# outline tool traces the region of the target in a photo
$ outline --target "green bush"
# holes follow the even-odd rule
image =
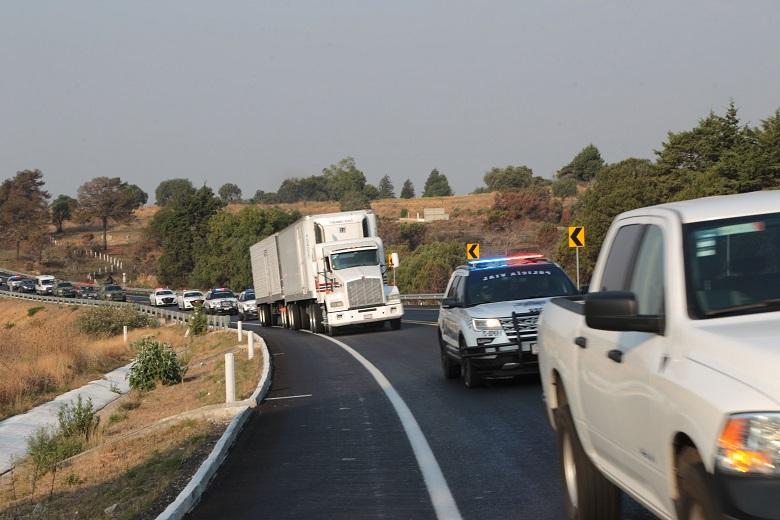
[[[59,430],[62,435],[66,437],[83,437],[87,442],[97,429],[101,418],[94,411],[91,397],[84,402],[80,394],[76,401],[64,404],[60,409],[58,413]]]
[[[190,320],[190,331],[192,335],[197,336],[203,335],[207,333],[208,329],[208,325],[207,318],[203,310],[203,305],[195,305],[194,307],[193,314]]]
[[[164,385],[170,385],[182,382],[187,369],[187,364],[179,359],[176,353],[170,345],[151,338],[145,338],[132,344],[137,353],[136,359],[129,371],[128,380],[131,387],[138,390],[152,390],[158,381]]]
[[[40,428],[27,438],[28,453],[33,464],[32,492],[35,492],[37,482],[40,477],[51,471],[55,473],[61,462],[79,453],[84,449],[80,439],[63,435],[58,431],[47,428]],[[54,479],[52,477],[52,492]]]
[[[131,329],[155,326],[157,323],[152,317],[142,313],[135,309],[129,306],[110,307],[108,306],[101,306],[99,307],[91,307],[84,310],[78,318],[76,322],[76,326],[79,331],[86,334],[100,336],[113,336],[121,334],[125,325]]]
[[[28,308],[27,312],[27,316],[30,317],[34,316],[34,315],[43,310],[44,310],[44,306],[36,306]]]

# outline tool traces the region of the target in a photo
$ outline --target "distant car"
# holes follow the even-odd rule
[[[204,304],[204,312],[207,314],[229,314],[233,315],[238,313],[238,302],[236,296],[231,290],[224,288],[218,288],[210,290],[206,294]]]
[[[55,277],[50,275],[40,275],[35,277],[35,293],[42,295],[52,294],[55,282]]]
[[[113,284],[108,284],[101,287],[99,293],[99,299],[109,301],[126,301],[126,295],[124,291],[120,286]]]
[[[7,276],[3,275],[0,275],[0,286],[5,285],[7,280]]]
[[[151,307],[152,306],[165,306],[176,305],[176,296],[174,292],[169,289],[159,288],[153,291],[149,297]]]
[[[238,299],[238,311],[239,319],[243,321],[250,319],[258,319],[258,314],[256,304],[254,289],[246,289],[239,294]]]
[[[77,297],[84,299],[98,299],[98,291],[94,286],[84,285],[85,286],[80,286],[76,288]]]
[[[192,309],[196,306],[203,304],[205,297],[202,291],[194,290],[188,290],[184,289],[177,297],[177,307],[182,310]]]
[[[54,296],[70,298],[75,298],[76,294],[76,290],[72,283],[65,281],[55,282],[52,292]]]
[[[14,275],[7,278],[6,284],[8,285],[10,291],[18,290],[21,283],[25,278],[22,276]]]
[[[18,286],[18,291],[26,293],[35,293],[35,281],[31,279],[23,279]]]

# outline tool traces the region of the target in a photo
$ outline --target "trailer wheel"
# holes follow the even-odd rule
[[[301,327],[301,315],[299,306],[294,303],[289,305],[288,306],[288,316],[289,328],[292,330],[299,330]]]
[[[312,332],[319,333],[323,333],[325,330],[323,323],[322,309],[317,303],[310,304],[310,308],[309,312]]]
[[[301,304],[296,306],[298,311],[299,321],[299,329],[304,329],[311,330],[310,317],[310,304]]]

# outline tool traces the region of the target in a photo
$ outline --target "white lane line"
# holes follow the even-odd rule
[[[313,395],[311,394],[302,394],[300,395],[287,396],[277,397],[270,397],[265,399],[266,401],[273,400],[279,400],[290,399],[301,398],[310,397]]]
[[[341,341],[321,334],[315,334],[338,345],[355,358],[373,377],[394,407],[409,440],[422,474],[438,520],[462,520],[459,510],[431,448],[420,427],[411,411],[389,381],[379,369],[354,349]]]
[[[424,325],[432,326],[436,326],[439,324],[436,322],[432,322],[413,320],[408,320],[404,319],[403,322],[408,323]]]

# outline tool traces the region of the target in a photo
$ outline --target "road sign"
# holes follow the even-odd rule
[[[572,226],[568,228],[568,244],[570,248],[577,248],[585,246],[585,228],[581,226]]]
[[[478,260],[480,257],[480,247],[479,243],[468,243],[466,248],[466,252],[467,260]]]

